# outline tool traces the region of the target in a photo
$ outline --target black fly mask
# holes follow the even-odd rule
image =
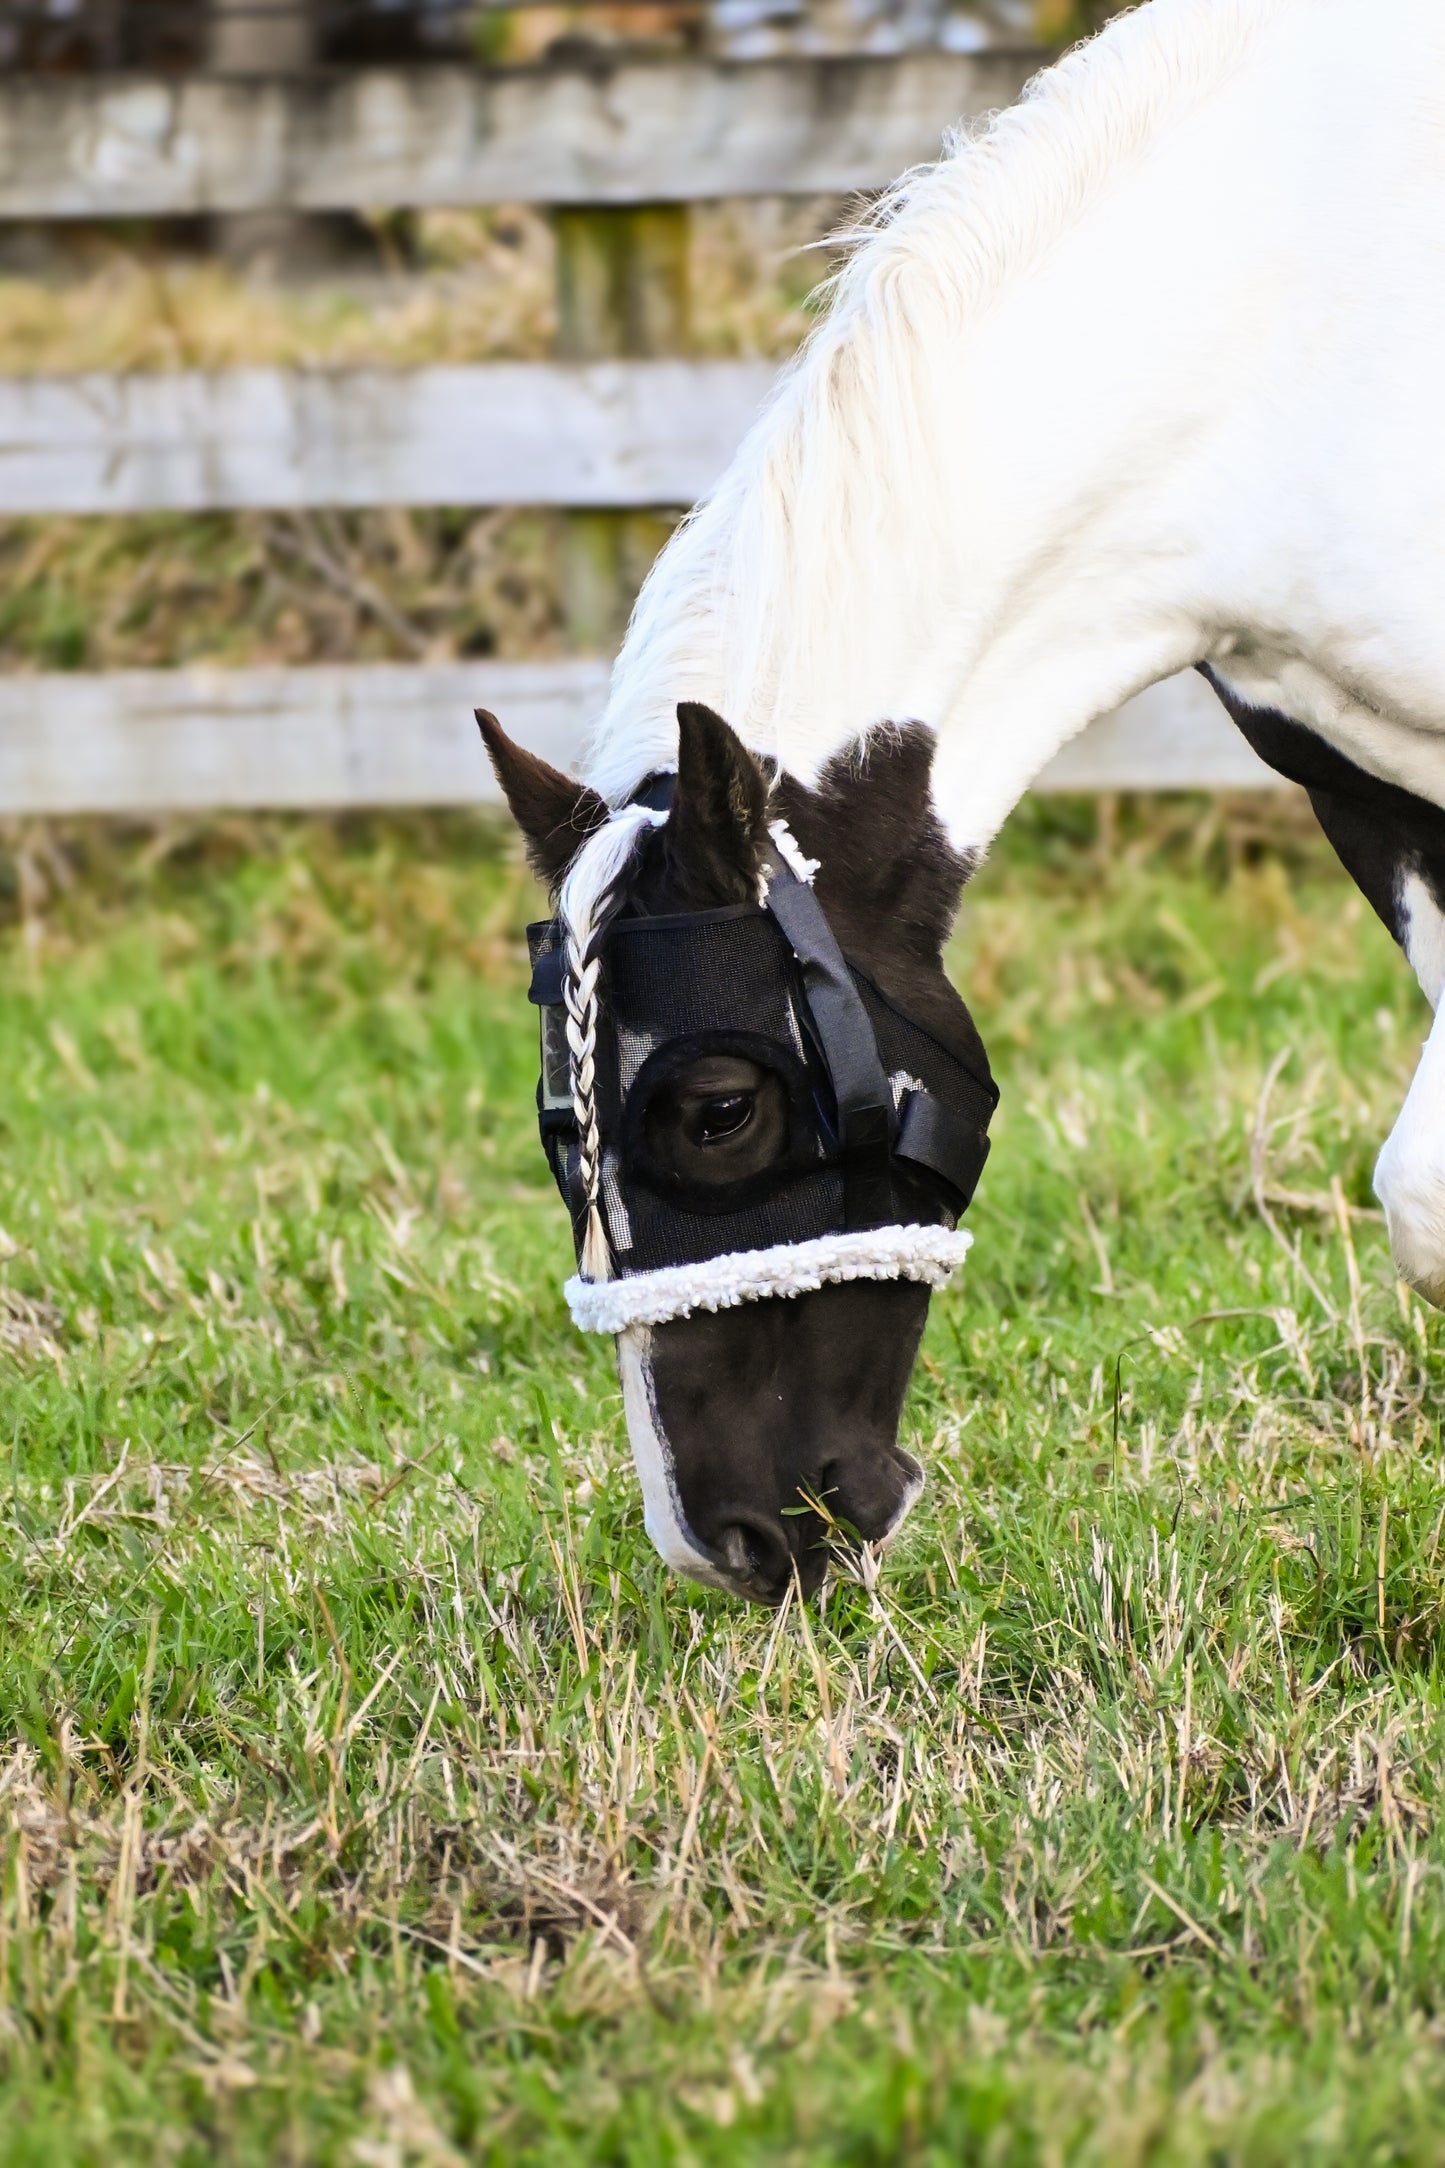
[[[613,917],[582,954],[566,912],[529,930],[532,1000],[542,1011],[542,1072],[538,1098],[542,1141],[572,1222],[581,1271],[566,1287],[572,1315],[581,1329],[614,1333],[844,1281],[904,1279],[941,1287],[962,1262],[972,1237],[958,1229],[989,1154],[988,1128],[998,1097],[981,1039],[967,1018],[963,1049],[947,1049],[844,956],[811,885],[814,871],[780,821],[762,863],[759,903],[671,916]],[[705,1059],[745,1061],[764,1081],[740,1118],[768,1122],[775,1139],[765,1169],[723,1186],[688,1179],[686,1151],[658,1152],[655,1139],[688,1115],[672,1102],[678,1078]],[[646,785],[633,806],[666,811],[673,778]],[[729,1120],[727,1094],[710,1101],[713,1122]],[[645,826],[648,815],[628,808],[617,819]],[[582,858],[609,834],[606,828],[583,846]]]

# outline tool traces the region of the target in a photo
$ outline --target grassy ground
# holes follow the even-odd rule
[[[957,957],[1006,1090],[970,1268],[935,1309],[905,1421],[931,1487],[875,1594],[844,1577],[809,1615],[762,1616],[673,1582],[647,1547],[606,1351],[573,1336],[559,1298],[566,1238],[530,1132],[532,1053],[516,936],[532,899],[489,830],[472,824],[182,828],[125,843],[85,830],[13,834],[0,979],[0,1378],[4,1419],[0,1794],[0,2158],[14,2163],[898,2162],[1435,2162],[1445,2157],[1440,1326],[1395,1287],[1367,1182],[1424,1026],[1421,1000],[1381,931],[1291,819],[1245,825],[1192,806],[1105,822],[1070,809],[1027,815],[976,886]]]

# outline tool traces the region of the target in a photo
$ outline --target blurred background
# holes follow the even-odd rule
[[[840,226],[907,164],[936,155],[948,129],[1007,103],[1049,54],[1110,10],[1056,0],[652,0],[637,6],[428,0],[3,0],[0,45],[0,814],[468,802],[487,788],[468,717],[481,700],[554,758],[575,758],[638,584],[678,515],[720,473],[781,361],[806,333]],[[1200,693],[1186,686],[1062,775],[1081,787],[1251,784],[1258,772]]]
[[[995,30],[1025,40],[1060,41],[1088,28],[1110,10],[1063,0],[903,0],[655,0],[631,7],[604,0],[499,5],[499,0],[208,0],[15,0],[5,13],[4,58],[31,67],[100,68],[294,67],[330,63],[390,64],[442,59],[511,63],[622,48],[710,51],[721,57],[755,58],[785,51],[896,51],[940,45],[972,51]]]

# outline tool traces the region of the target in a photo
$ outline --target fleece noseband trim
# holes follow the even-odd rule
[[[974,1238],[969,1232],[937,1226],[894,1225],[730,1254],[599,1283],[571,1277],[564,1291],[575,1324],[580,1330],[617,1335],[632,1326],[664,1324],[700,1311],[715,1312],[760,1299],[789,1298],[832,1284],[854,1281],[908,1279],[940,1291],[962,1265]]]

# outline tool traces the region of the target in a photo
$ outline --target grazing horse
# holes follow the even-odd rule
[[[1065,740],[1160,678],[1197,665],[1264,760],[1308,789],[1326,833],[1438,1007],[1445,980],[1445,13],[1438,0],[1149,0],[1037,79],[1022,103],[897,185],[855,238],[831,307],[718,486],[663,551],[639,600],[580,787],[482,725],[504,791],[561,908],[537,941],[537,997],[553,1028],[552,1155],[576,1222],[582,1273],[569,1287],[579,1323],[617,1332],[627,1414],[654,1541],[681,1571],[768,1602],[821,1578],[830,1520],[873,1542],[893,1533],[922,1483],[896,1428],[930,1293],[962,1259],[956,1224],[981,1165],[992,1087],[981,1045],[940,958],[965,883],[1015,803]],[[1445,1302],[1445,1011],[1375,1176],[1400,1273],[1433,1302]]]

